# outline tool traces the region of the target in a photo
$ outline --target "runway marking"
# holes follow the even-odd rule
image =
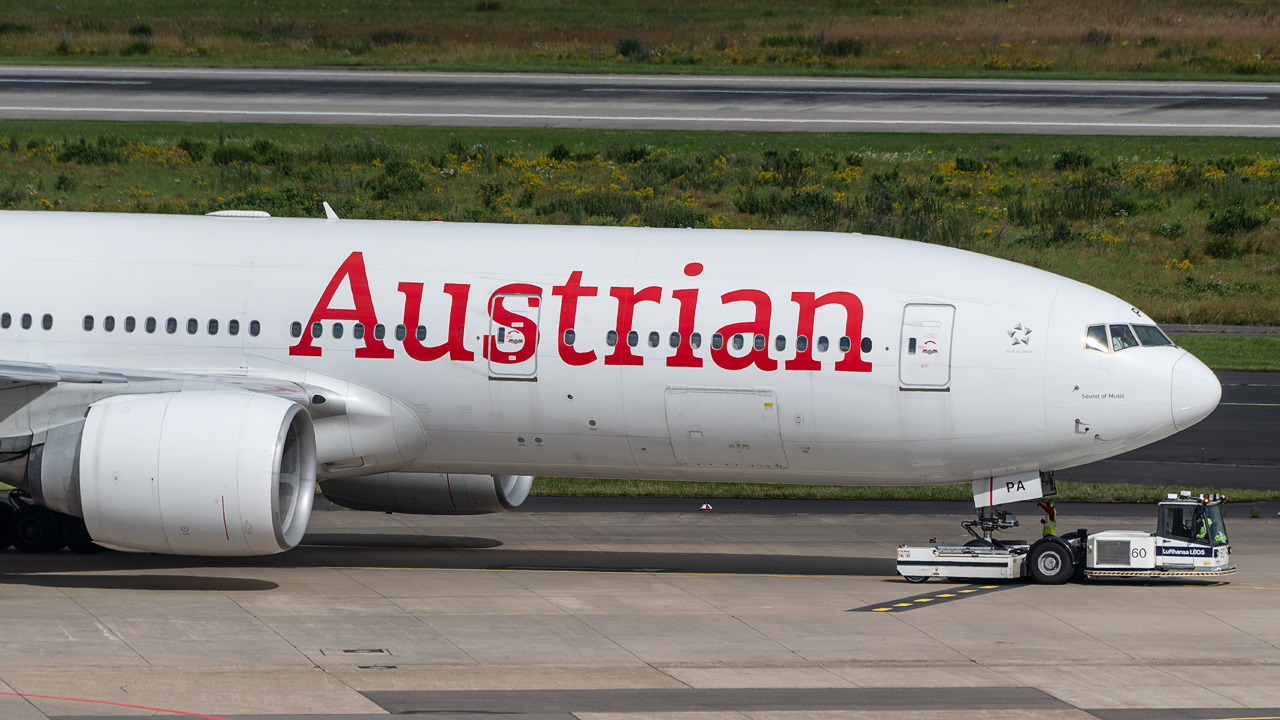
[[[1168,129],[1209,130],[1280,130],[1280,124],[1087,122],[957,120],[861,119],[839,118],[824,119],[812,118],[789,118],[679,116],[573,115],[512,113],[433,113],[354,111],[307,111],[291,110],[123,108],[99,107],[0,106],[0,112],[41,112],[62,114],[77,113],[117,113],[219,116],[238,115],[249,116],[414,119],[545,120],[576,121],[718,123],[792,125],[886,126],[891,125],[952,127],[1002,127]]]
[[[206,720],[233,720],[225,717],[175,710],[98,700],[54,696],[8,692],[0,692],[0,696],[9,696],[27,699],[44,699],[102,705],[170,714],[186,717],[200,718]]]
[[[930,593],[904,598],[892,603],[882,603],[851,609],[845,612],[901,612],[922,607],[928,607],[1009,589],[1018,585],[1012,584],[1003,585],[975,585],[944,593]]]
[[[0,84],[11,83],[44,84],[82,84],[105,85],[150,85],[151,81],[109,80],[76,80],[54,79],[22,78],[16,78],[0,77]]]
[[[1173,100],[1247,100],[1260,101],[1272,99],[1268,96],[1244,95],[1149,95],[1125,94],[1049,93],[984,92],[946,91],[918,91],[910,90],[896,91],[830,90],[772,90],[697,88],[582,88],[581,92],[618,93],[726,94],[761,95],[896,96],[945,97],[960,95],[967,97],[1048,98],[1071,98]]]
[[[1240,406],[1267,407],[1280,407],[1280,403],[1219,403],[1219,405]]]

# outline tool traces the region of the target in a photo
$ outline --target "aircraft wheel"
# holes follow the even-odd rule
[[[83,519],[69,515],[61,517],[63,536],[67,547],[73,552],[80,554],[94,554],[102,552],[106,549],[93,542]]]
[[[25,505],[14,511],[8,525],[10,540],[15,548],[24,553],[37,553],[50,552],[61,548],[64,544],[62,529],[56,514],[41,506]]]
[[[12,517],[14,510],[11,506],[0,500],[0,550],[6,549],[12,545],[9,529],[9,523]]]
[[[1047,584],[1062,584],[1067,582],[1074,573],[1073,561],[1069,550],[1064,546],[1056,542],[1042,542],[1031,548],[1028,559],[1032,575],[1038,583]]]

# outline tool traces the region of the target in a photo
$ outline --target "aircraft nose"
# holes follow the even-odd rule
[[[1222,390],[1220,382],[1209,368],[1196,358],[1188,353],[1178,360],[1172,368],[1171,391],[1172,413],[1175,428],[1181,431],[1199,422],[1211,414],[1220,401]]]

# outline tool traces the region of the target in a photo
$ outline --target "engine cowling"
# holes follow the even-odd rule
[[[320,482],[321,493],[335,504],[352,509],[413,514],[468,515],[505,512],[519,507],[529,495],[533,480],[532,475],[495,475],[393,472],[359,477],[325,479]]]
[[[190,555],[245,556],[276,553],[296,547],[306,532],[315,492],[316,456],[314,433],[310,416],[300,405],[281,398],[247,393],[189,392],[113,396],[93,404],[77,438],[78,461],[67,462],[69,435],[43,451],[41,484],[50,506],[82,516],[94,541],[118,549]],[[56,472],[61,464],[68,472]]]

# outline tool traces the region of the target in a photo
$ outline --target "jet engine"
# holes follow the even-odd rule
[[[192,391],[111,397],[92,404],[85,421],[49,431],[45,443],[34,449],[27,470],[27,485],[35,501],[61,512],[82,517],[94,542],[117,549],[186,555],[241,556],[272,554],[296,547],[306,530],[314,498],[316,471],[316,447],[311,417],[300,405],[281,398],[248,393]]]
[[[413,514],[468,515],[505,512],[520,506],[528,496],[534,478],[530,475],[492,475],[393,472],[359,477],[326,479],[320,482],[321,493],[335,504],[352,509]]]

